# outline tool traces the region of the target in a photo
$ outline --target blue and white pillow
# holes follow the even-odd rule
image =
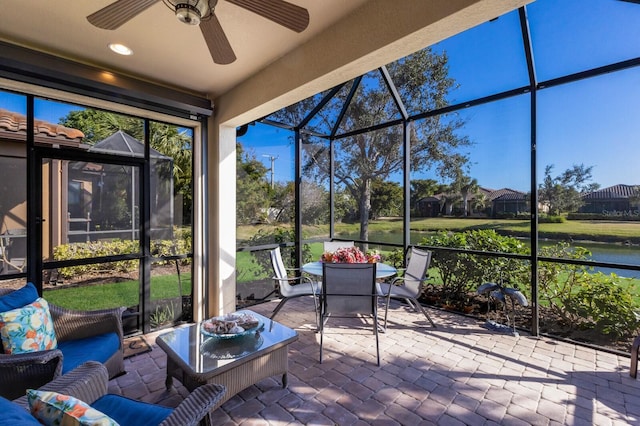
[[[46,426],[120,426],[115,421],[103,413],[91,407],[86,403],[71,396],[66,395],[54,392],[40,391],[29,389],[27,392],[27,398],[32,416]]]
[[[19,308],[0,313],[0,336],[2,340],[3,349],[6,354],[15,354],[54,349],[57,347],[57,342],[48,303],[42,298],[38,298],[34,302]]]

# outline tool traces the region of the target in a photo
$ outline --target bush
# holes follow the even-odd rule
[[[617,338],[635,335],[640,324],[637,310],[631,294],[619,285],[617,274],[605,275],[600,272],[596,274],[590,274],[588,279],[582,281],[576,294],[567,301],[566,311],[575,316],[575,320],[584,319],[593,324],[595,330],[607,335],[611,335]]]
[[[570,213],[566,216],[568,220],[596,220],[619,221],[640,221],[640,215],[634,212],[638,211],[631,211],[635,214],[620,215],[591,213]]]
[[[525,220],[530,220],[531,218],[531,214],[527,212],[517,212],[519,213],[511,212],[498,212],[494,214],[494,217],[498,219],[504,219]]]
[[[563,216],[555,215],[544,215],[539,217],[538,222],[539,223],[562,223],[566,222],[566,220]]]
[[[101,240],[87,243],[72,243],[60,245],[54,248],[53,259],[57,261],[62,260],[70,260],[138,253],[139,249],[139,240]],[[139,260],[130,260],[64,267],[59,269],[59,275],[66,279],[92,273],[117,272],[131,272],[138,269]],[[178,254],[191,252],[191,241],[190,230],[183,230],[177,229],[175,233],[175,239],[169,240],[152,240],[151,245],[151,254],[155,257],[173,256]],[[191,259],[187,258],[179,260],[184,264],[190,263]],[[168,261],[158,261],[153,264],[166,264]]]
[[[461,300],[467,297],[470,292],[474,292],[478,286],[486,282],[495,282],[502,283],[510,287],[517,288],[529,297],[529,271],[528,262],[523,260],[493,257],[464,253],[458,253],[439,250],[432,260],[433,267],[437,269],[442,280],[441,294],[445,299]],[[516,238],[498,235],[494,230],[475,230],[466,232],[452,233],[442,232],[434,236],[423,239],[421,244],[430,246],[455,248],[488,252],[523,254],[529,254],[529,249],[525,244]]]
[[[281,244],[293,241],[295,240],[295,235],[293,230],[280,228],[275,228],[277,229],[266,231],[262,229],[247,241],[249,246],[257,246],[273,244]],[[272,276],[272,267],[269,250],[255,251],[251,253],[251,262],[258,267],[254,271],[255,278],[261,277],[265,274]],[[293,266],[293,260],[295,253],[295,245],[288,247],[281,247],[281,251],[283,262],[286,268]],[[311,262],[311,252],[309,244],[304,244],[302,248],[303,263]]]
[[[71,243],[58,246],[54,248],[54,260],[70,260],[135,253],[139,251],[139,242],[135,240],[115,240],[111,241],[100,241],[84,243]],[[110,271],[123,272],[129,272],[135,270],[138,266],[138,260],[125,260],[127,261],[110,262],[94,264],[73,266],[60,268],[58,272],[64,278],[70,278],[90,273],[97,273]]]
[[[539,261],[538,266],[539,303],[550,310],[550,318],[559,318],[572,329],[591,329],[602,334],[619,338],[634,335],[640,326],[640,317],[634,295],[620,284],[621,279],[614,274],[608,275],[600,273],[594,274],[589,267],[581,265]],[[519,290],[530,300],[530,264],[527,260],[497,258],[466,253],[455,253],[442,250],[433,256],[432,264],[438,271],[442,280],[441,297],[448,301],[462,301],[483,282],[496,282]],[[442,233],[421,241],[424,245],[482,251],[521,254],[529,254],[529,248],[515,238],[500,236],[492,230],[477,230],[457,233]],[[586,248],[574,247],[564,241],[553,246],[541,247],[540,257],[574,260],[586,260],[592,255]]]
[[[542,262],[538,263],[538,273],[539,299],[540,303],[569,324],[573,324],[573,319],[566,310],[566,306],[571,303],[571,298],[576,293],[582,282],[590,277],[589,270],[586,266],[552,262]],[[587,249],[580,247],[573,247],[564,241],[553,246],[542,247],[539,251],[540,256],[560,259],[581,260],[587,259],[591,254]]]
[[[402,248],[397,248],[389,252],[384,255],[384,263],[390,264],[396,268],[404,268],[404,252]]]

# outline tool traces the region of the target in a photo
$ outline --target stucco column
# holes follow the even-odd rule
[[[206,215],[208,219],[208,246],[206,262],[208,266],[208,287],[206,291],[208,306],[207,317],[236,311],[236,271],[235,266],[236,256],[236,127],[221,125],[215,117],[209,119],[208,128],[208,144],[207,148],[208,164],[208,192],[206,196],[208,200]]]

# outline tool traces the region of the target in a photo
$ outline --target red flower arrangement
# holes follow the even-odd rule
[[[325,262],[338,263],[365,263],[369,262],[369,258],[358,247],[352,246],[354,247],[348,247],[340,248],[333,252],[325,252],[321,257],[321,261]]]

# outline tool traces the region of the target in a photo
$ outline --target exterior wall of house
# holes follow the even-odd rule
[[[577,210],[581,213],[585,213],[604,214],[605,212],[618,211],[628,211],[632,210],[632,206],[630,201],[627,197],[627,199],[617,199],[599,200],[587,201],[584,205]]]

